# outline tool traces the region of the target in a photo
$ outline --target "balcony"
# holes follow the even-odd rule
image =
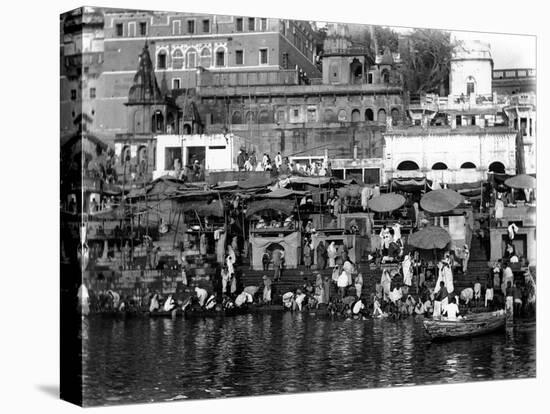
[[[230,71],[216,72],[202,71],[198,77],[198,87],[214,87],[237,86],[254,86],[277,85],[299,85],[299,73],[295,70],[259,70],[255,71]]]

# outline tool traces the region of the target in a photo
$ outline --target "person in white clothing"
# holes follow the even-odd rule
[[[208,296],[208,294],[206,290],[202,288],[198,287],[195,287],[195,292],[199,302],[200,306],[203,307]]]
[[[454,297],[450,299],[450,303],[446,306],[444,313],[446,315],[447,319],[447,320],[456,321],[459,314],[459,308]]]
[[[280,152],[279,151],[275,157],[275,164],[277,169],[279,169],[281,167],[282,163],[282,157]]]
[[[514,240],[515,236],[517,233],[519,229],[515,223],[512,223],[507,227],[508,237],[510,241]]]

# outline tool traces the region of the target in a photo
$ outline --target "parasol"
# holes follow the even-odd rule
[[[444,228],[436,226],[429,226],[411,234],[408,238],[408,245],[410,245],[420,249],[430,250],[435,249],[444,249],[451,241],[451,237],[447,231]]]
[[[402,195],[395,193],[387,193],[373,198],[368,201],[367,205],[369,209],[378,212],[390,212],[399,208],[405,203],[406,199]]]
[[[440,190],[435,190],[425,194],[420,201],[420,206],[426,211],[432,213],[443,213],[454,209],[464,201],[464,197],[455,191],[450,189],[442,189]]]
[[[505,180],[504,184],[509,187],[516,189],[532,189],[536,188],[536,178],[526,174],[521,174],[511,177]]]

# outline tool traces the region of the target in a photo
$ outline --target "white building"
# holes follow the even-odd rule
[[[486,179],[488,171],[514,174],[516,167],[516,133],[505,127],[453,129],[449,127],[432,127],[428,130],[418,127],[413,127],[406,129],[392,131],[384,134],[385,143],[384,152],[384,167],[386,180],[393,178],[414,176],[423,177],[442,183],[451,184],[473,182]]]
[[[492,95],[492,77],[493,63],[490,44],[479,40],[465,40],[457,39],[459,43],[455,51],[451,60],[450,76],[449,80],[450,90],[450,95],[454,96],[487,95]]]
[[[208,171],[226,171],[237,170],[237,156],[240,148],[248,148],[243,138],[232,134],[216,134],[212,135],[160,135],[156,136],[156,156],[155,169],[153,173],[153,179],[169,174],[173,173],[175,169],[175,165],[186,166],[190,166],[197,160]]]

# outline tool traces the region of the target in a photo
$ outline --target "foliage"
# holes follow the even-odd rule
[[[408,46],[401,49],[401,59],[402,63],[401,70],[406,88],[409,92],[417,94],[422,93],[445,93],[443,89],[448,90],[448,84],[451,60],[452,54],[456,44],[451,41],[450,33],[439,30],[427,29],[415,29],[408,37]]]

